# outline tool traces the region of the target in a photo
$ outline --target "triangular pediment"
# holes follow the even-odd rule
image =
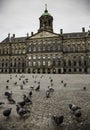
[[[60,35],[57,34],[45,31],[44,31],[37,33],[30,38],[30,39],[39,38],[52,37],[58,37]]]

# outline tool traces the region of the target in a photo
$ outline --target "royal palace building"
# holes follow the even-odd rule
[[[34,34],[32,31],[30,36],[27,32],[27,37],[15,37],[14,33],[12,37],[8,33],[8,37],[3,40],[0,44],[0,73],[48,73],[53,74],[51,73],[60,74],[66,74],[70,73],[79,74],[79,73],[83,74],[85,73],[90,74],[90,31],[86,32],[84,27],[83,27],[81,32],[73,33],[63,33],[63,29],[60,29],[60,34],[58,34],[54,33],[53,28],[53,18],[48,12],[47,8],[46,7],[44,13],[40,16],[39,20],[40,22],[40,26],[37,33]]]

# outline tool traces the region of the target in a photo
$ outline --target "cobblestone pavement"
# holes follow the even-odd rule
[[[22,74],[18,74],[16,78],[14,73],[11,80],[9,74],[3,75],[5,74],[1,74],[0,77],[0,101],[2,101],[6,103],[1,106],[0,107],[0,130],[90,130],[90,75],[43,75],[32,75],[28,74],[22,75],[26,77],[22,77],[20,81],[19,78]],[[29,95],[28,94],[31,89],[32,84],[36,89],[38,82],[40,82],[40,91],[38,92],[32,89],[33,93],[32,99],[33,105],[26,106],[28,107],[28,108],[31,112],[28,117],[23,119],[18,116],[16,112],[16,104],[9,104],[4,94],[5,91],[12,91],[13,95],[13,99],[14,98],[16,102],[22,101],[23,97],[23,94]],[[71,104],[69,103],[75,104],[81,107],[82,116],[81,116],[79,123],[71,112],[70,112],[68,104]],[[64,119],[63,123],[59,126],[57,126],[53,120],[50,118],[54,115],[64,115]],[[50,96],[50,98],[46,98],[45,93],[45,92],[50,85],[50,78],[54,79],[53,80],[53,85],[54,91]],[[9,108],[7,107],[12,107],[12,111],[9,119],[5,121],[5,118],[2,113],[4,109]],[[28,78],[29,82],[25,84],[23,90],[20,89],[20,86],[25,78]],[[85,85],[87,87],[86,91],[82,90]],[[10,90],[6,90],[6,85],[8,85]],[[63,84],[67,82],[67,86],[65,88]],[[5,81],[9,79],[10,79],[10,80],[9,84]],[[15,86],[14,84],[17,80],[17,85]],[[63,80],[64,83],[61,84],[61,80]]]

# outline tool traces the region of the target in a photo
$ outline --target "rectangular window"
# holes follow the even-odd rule
[[[33,47],[33,51],[35,52],[36,51],[36,47]]]
[[[22,53],[25,54],[26,50],[22,50]]]
[[[29,56],[28,59],[31,60],[31,56]]]
[[[34,66],[36,66],[36,62],[34,60],[33,65]]]
[[[41,47],[39,45],[38,50],[39,51],[41,51]]]
[[[45,56],[43,56],[43,59],[45,59]]]
[[[41,56],[38,56],[38,59],[41,59]]]
[[[59,44],[58,46],[58,50],[61,50],[61,48]]]
[[[29,67],[33,65],[32,64],[29,60],[28,65]]]
[[[42,65],[41,64],[40,60],[39,62],[38,60],[38,66]]]
[[[49,45],[48,47],[48,51],[50,51],[51,47]]]
[[[45,46],[43,46],[43,51],[45,51]]]
[[[44,62],[43,60],[43,66],[47,65],[46,64],[45,60]]]
[[[31,47],[29,47],[29,52],[31,52]]]
[[[21,50],[19,48],[19,54],[21,54]]]
[[[77,46],[77,50],[80,51],[80,46]]]
[[[36,59],[36,57],[37,56],[33,55],[33,59]]]
[[[48,66],[50,66],[51,65],[51,61],[48,61]]]

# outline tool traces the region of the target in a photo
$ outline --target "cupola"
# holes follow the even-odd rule
[[[38,31],[39,31],[39,32],[44,30],[47,31],[53,32],[53,18],[50,14],[49,12],[48,14],[47,5],[45,5],[45,11],[44,12],[39,19],[40,23],[40,27]]]

